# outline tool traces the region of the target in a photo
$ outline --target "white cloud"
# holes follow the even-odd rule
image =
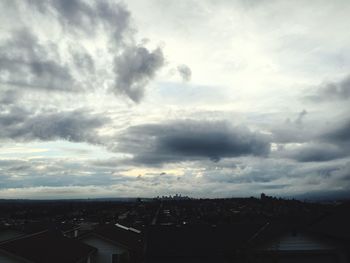
[[[202,196],[212,192],[212,196],[250,195],[262,192],[284,194],[302,194],[307,188],[316,192],[350,187],[344,180],[349,169],[340,162],[348,159],[348,78],[350,62],[350,39],[348,31],[350,5],[345,1],[229,1],[180,1],[132,0],[121,3],[113,0],[97,1],[1,1],[0,8],[7,13],[0,17],[1,28],[0,37],[0,161],[3,165],[0,169],[0,196],[36,197],[41,198],[67,195],[73,197],[120,195],[152,196],[177,192]],[[141,158],[160,156],[164,151],[164,138],[169,140],[165,151],[169,160],[158,163],[136,161]],[[181,125],[181,132],[173,127],[178,123],[184,123],[187,118],[206,125]],[[156,127],[156,133],[149,132],[146,137],[134,127]],[[210,147],[210,143],[222,146],[229,141],[232,147],[227,151]],[[182,147],[177,149],[166,135],[169,130]],[[189,137],[196,142],[190,151],[183,145]],[[248,146],[249,151],[243,156],[232,148]],[[266,150],[263,159],[257,151],[252,140]],[[227,127],[248,127],[244,130],[229,129],[219,123],[227,123]],[[309,100],[310,94],[323,100]],[[271,142],[273,146],[270,152],[266,148]],[[209,158],[219,161],[213,165]]]

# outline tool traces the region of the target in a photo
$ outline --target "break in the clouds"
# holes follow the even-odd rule
[[[350,5],[345,1],[311,1],[302,3],[289,1],[209,1],[160,1],[74,0],[16,1],[0,1],[0,8],[4,11],[0,21],[0,197],[47,198],[126,196],[151,196],[180,193],[198,197],[256,196],[261,193],[284,196],[326,196],[332,194],[349,192],[350,135],[349,118],[349,100],[350,38],[348,32]]]

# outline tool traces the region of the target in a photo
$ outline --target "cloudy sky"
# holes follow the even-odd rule
[[[334,1],[182,0],[178,1],[166,0],[91,1],[75,0],[2,0],[0,4],[1,13],[0,20],[0,198],[37,198],[150,197],[177,193],[194,197],[221,197],[258,195],[262,192],[280,196],[328,196],[350,192],[350,35],[348,31],[350,7],[349,1]]]

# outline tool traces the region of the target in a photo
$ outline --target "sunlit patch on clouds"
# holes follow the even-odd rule
[[[0,155],[17,154],[24,154],[41,153],[49,151],[46,149],[35,148],[21,147],[10,147],[8,148],[2,147]]]
[[[62,0],[36,1],[0,1],[0,8],[7,11],[0,19],[2,27],[0,35],[0,198],[76,198],[116,196],[151,196],[180,193],[200,197],[250,196],[263,192],[285,196],[302,195],[306,192],[320,196],[332,193],[349,191],[350,135],[349,130],[349,91],[350,39],[348,32],[350,6],[343,1],[329,2],[321,0],[307,3],[280,1],[187,1],[183,2],[130,0],[124,3],[112,0]]]

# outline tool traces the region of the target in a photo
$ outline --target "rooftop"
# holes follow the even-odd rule
[[[46,231],[1,243],[0,244],[0,251],[2,250],[13,256],[18,257],[31,262],[40,263],[63,263],[61,262],[70,263],[75,263],[86,258],[91,254],[96,251],[96,248],[91,247],[76,240],[67,238],[57,232]]]

